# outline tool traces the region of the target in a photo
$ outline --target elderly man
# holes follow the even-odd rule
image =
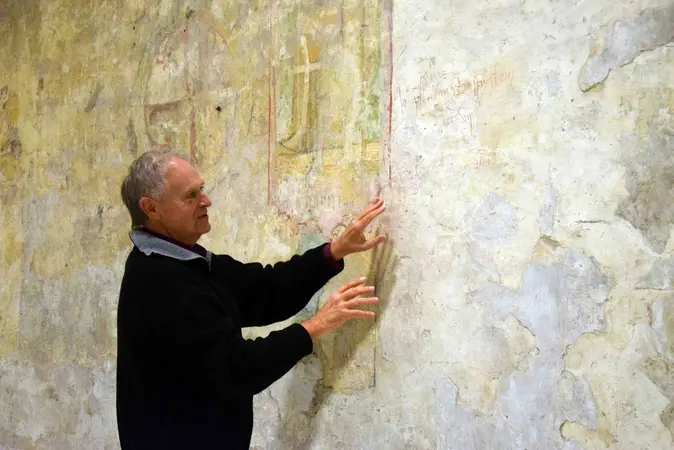
[[[119,298],[118,317],[117,418],[122,449],[249,449],[253,423],[253,397],[287,373],[297,362],[312,352],[315,340],[353,318],[373,318],[375,313],[358,309],[377,302],[373,287],[364,286],[364,278],[347,283],[335,291],[314,317],[250,341],[242,337],[242,327],[267,325],[287,319],[299,312],[325,283],[343,269],[343,256],[373,248],[384,240],[384,235],[366,241],[363,232],[365,227],[384,210],[383,201],[377,200],[368,206],[337,240],[273,265],[240,262],[229,256],[211,253],[196,242],[211,229],[207,209],[211,204],[200,175],[185,159],[168,152],[147,152],[133,162],[121,188],[122,197],[132,219],[131,239],[134,245],[127,260]]]

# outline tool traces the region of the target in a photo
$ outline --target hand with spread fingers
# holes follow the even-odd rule
[[[374,286],[362,286],[367,279],[364,277],[349,282],[343,285],[334,292],[316,314],[302,323],[314,341],[324,335],[333,331],[341,326],[348,320],[354,318],[374,318],[374,312],[361,310],[358,308],[377,303],[378,297],[360,297],[367,294],[372,295],[374,292]]]
[[[339,238],[334,241],[331,245],[332,256],[337,260],[339,260],[350,254],[366,251],[375,247],[385,240],[385,235],[379,235],[371,239],[367,240],[364,232],[368,225],[385,210],[383,199],[378,198],[367,206],[357,219],[354,220],[346,229]]]

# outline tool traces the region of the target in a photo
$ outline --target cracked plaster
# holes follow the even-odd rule
[[[321,241],[342,218],[380,185],[389,207],[380,225],[393,244],[372,260],[350,258],[346,278],[368,273],[382,298],[374,325],[351,324],[328,339],[284,377],[256,398],[253,449],[524,449],[670,449],[673,444],[672,340],[671,139],[674,122],[674,48],[670,47],[672,1],[471,1],[359,2],[366,14],[354,14],[348,2],[171,2],[81,5],[66,1],[11,2],[0,5],[0,59],[16,62],[0,67],[0,261],[0,382],[0,447],[11,449],[117,448],[114,404],[115,300],[126,253],[128,220],[118,198],[118,183],[132,158],[154,143],[170,141],[190,149],[189,107],[196,106],[199,167],[210,182],[214,229],[202,244],[242,259],[273,261]],[[309,43],[306,57],[320,55],[342,81],[317,97],[317,137],[328,147],[341,135],[348,169],[336,169],[334,153],[297,157],[297,167],[268,172],[269,104],[267,70],[278,68],[276,129],[280,140],[291,127],[290,72],[293,50],[280,45],[278,67],[268,64],[269,47],[275,42],[264,34],[274,13],[279,18],[280,34],[309,29],[323,40]],[[207,72],[186,66],[201,92],[186,99],[179,59],[172,59],[176,21],[186,20],[207,35],[209,46],[193,46]],[[297,318],[310,314],[329,295],[331,284]],[[358,60],[376,77],[360,80]],[[176,109],[154,109],[158,101],[176,102]],[[272,193],[265,191],[270,175],[280,178]],[[296,23],[300,3],[309,22]],[[363,48],[379,56],[358,59]],[[353,94],[361,84],[365,97]],[[282,141],[291,150],[296,141]]]

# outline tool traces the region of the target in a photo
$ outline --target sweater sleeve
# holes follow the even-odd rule
[[[232,293],[240,313],[243,327],[252,326],[262,326],[285,320],[298,313],[311,299],[314,294],[333,277],[344,269],[344,260],[335,261],[326,251],[328,244],[323,244],[300,255],[293,255],[289,260],[270,265],[263,265],[259,263],[242,263],[226,255],[214,255],[215,263],[213,267],[214,275],[224,287]]]
[[[188,386],[207,395],[216,395],[220,398],[249,397],[262,391],[283,376],[300,360],[311,353],[313,349],[311,337],[303,326],[295,324],[271,333],[266,338],[244,339],[239,329],[222,307],[217,297],[196,282],[184,279],[179,282],[169,282],[147,294],[148,305],[152,308],[146,315],[146,321],[160,354]]]

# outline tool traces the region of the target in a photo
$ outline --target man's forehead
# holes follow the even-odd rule
[[[201,177],[191,164],[185,161],[178,159],[174,159],[168,164],[166,174],[166,179],[170,187],[182,190],[200,186],[204,183]]]

